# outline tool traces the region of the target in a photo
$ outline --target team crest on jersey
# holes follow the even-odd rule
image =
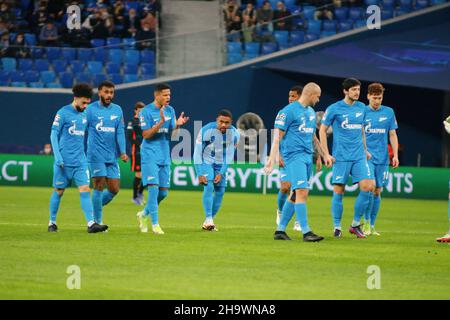
[[[275,124],[281,125],[285,125],[286,115],[283,113],[280,114],[276,117]]]

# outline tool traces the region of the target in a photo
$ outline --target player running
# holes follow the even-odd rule
[[[369,104],[366,108],[365,132],[367,149],[371,156],[368,162],[369,167],[371,171],[371,175],[375,180],[375,189],[370,199],[370,203],[368,209],[365,213],[365,222],[363,228],[364,235],[380,235],[375,229],[375,222],[380,208],[381,198],[380,196],[384,186],[388,183],[389,173],[388,136],[393,151],[392,166],[395,170],[399,166],[398,151],[398,138],[396,132],[398,127],[395,114],[392,108],[382,105],[383,96],[385,89],[381,83],[373,83],[368,86],[368,92],[367,96]]]
[[[274,235],[274,240],[291,240],[285,231],[288,224],[295,210],[295,212],[300,223],[303,235],[303,241],[308,242],[315,242],[323,240],[324,238],[313,233],[308,224],[306,203],[310,186],[309,182],[312,173],[313,143],[317,139],[315,135],[316,125],[316,115],[312,108],[319,100],[321,93],[320,87],[314,83],[308,83],[304,88],[299,100],[288,105],[279,112],[275,121],[275,129],[274,138],[269,158],[265,166],[264,170],[266,174],[270,174],[278,158],[280,149],[292,191],[288,201],[284,204],[281,220]]]
[[[213,219],[217,214],[221,206],[227,182],[226,175],[228,164],[232,163],[236,147],[240,137],[238,130],[232,125],[232,113],[228,110],[224,109],[219,111],[216,122],[211,122],[204,126],[200,131],[196,141],[194,153],[194,162],[199,181],[204,187],[202,201],[205,214],[205,220],[202,226],[202,230],[213,231],[218,231],[214,223]]]
[[[94,218],[97,223],[102,224],[103,217],[102,210],[103,206],[107,205],[119,192],[120,184],[120,169],[116,159],[120,156],[121,161],[127,162],[128,158],[126,152],[124,122],[122,109],[119,105],[112,103],[114,96],[114,84],[109,81],[104,81],[99,85],[98,90],[99,100],[89,105],[86,111],[87,115],[88,134],[87,147],[87,155],[94,188],[92,200],[94,211]],[[106,183],[107,189],[103,190]]]
[[[436,239],[438,243],[439,242],[450,242],[450,227],[449,227],[449,231],[442,237]],[[443,123],[446,131],[450,134],[450,116],[446,118]],[[449,182],[449,195],[448,200],[448,214],[449,224],[450,226],[450,179]]]
[[[50,219],[48,227],[48,232],[57,232],[58,228],[56,224],[56,219],[61,199],[66,188],[70,186],[73,179],[79,190],[80,194],[81,207],[83,211],[88,225],[87,232],[92,233],[102,232],[107,230],[108,226],[104,225],[100,225],[94,221],[92,202],[90,197],[89,178],[89,172],[84,147],[84,139],[87,123],[85,109],[90,102],[93,94],[91,85],[80,83],[74,86],[72,90],[74,98],[72,103],[59,109],[54,119],[51,129],[51,142],[54,155],[54,164],[53,187],[55,188],[50,199]]]
[[[359,101],[361,83],[356,79],[350,78],[344,80],[343,85],[344,99],[333,104],[328,107],[323,118],[319,133],[321,145],[325,153],[324,162],[327,167],[333,165],[333,170],[332,183],[334,186],[334,191],[332,201],[332,213],[334,225],[334,237],[342,237],[341,220],[342,220],[343,206],[342,201],[345,190],[345,186],[350,175],[354,184],[359,183],[360,192],[355,204],[353,221],[350,227],[349,232],[356,235],[359,238],[366,238],[360,227],[360,221],[369,206],[371,195],[374,189],[374,183],[367,160],[371,156],[367,151],[364,134],[365,114],[365,105]],[[329,153],[327,142],[327,130],[330,125],[333,129],[333,157]]]
[[[175,130],[188,122],[189,118],[184,116],[184,111],[176,121],[175,109],[169,105],[171,96],[171,87],[166,84],[157,84],[154,90],[154,101],[141,110],[139,115],[142,132],[143,140],[141,147],[141,157],[142,181],[143,185],[148,187],[148,201],[143,211],[138,212],[137,216],[139,222],[140,232],[148,233],[149,217],[151,217],[152,229],[153,233],[158,234],[165,234],[159,225],[158,216],[158,207],[160,202],[168,195],[168,191],[170,184],[170,139]]]

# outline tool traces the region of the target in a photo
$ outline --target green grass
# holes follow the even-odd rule
[[[333,239],[329,197],[310,197],[308,207],[310,224],[315,232],[327,238],[320,243],[303,243],[290,224],[288,231],[295,241],[273,241],[276,196],[230,193],[225,194],[224,205],[216,221],[220,232],[214,233],[201,231],[200,226],[203,220],[200,192],[171,192],[160,208],[160,221],[166,235],[139,234],[135,217],[138,207],[130,202],[131,190],[123,190],[113,202],[104,208],[104,222],[110,226],[110,232],[101,234],[87,234],[76,188],[68,189],[62,201],[58,219],[59,233],[47,234],[48,206],[51,188],[38,188],[0,187],[0,299],[450,299],[450,245],[436,243],[435,239],[447,230],[447,201],[430,201],[387,199],[383,200],[377,229],[383,234],[380,238],[356,239],[345,230],[343,239]],[[366,285],[368,265],[378,265],[381,270],[381,290],[369,290]],[[81,290],[67,290],[67,268],[71,265],[78,265],[81,270]],[[354,198],[344,199],[344,226],[351,222]]]

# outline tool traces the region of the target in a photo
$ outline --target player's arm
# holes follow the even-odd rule
[[[281,129],[277,128],[275,128],[274,132],[274,136],[269,157],[264,168],[264,172],[267,174],[271,173],[273,169],[273,166],[277,163],[277,159],[279,159],[279,149],[280,143],[283,138],[285,134],[285,131]]]
[[[218,175],[215,178],[214,183],[218,183],[225,175],[228,169],[228,165],[232,163],[234,158],[235,151],[237,148],[238,143],[240,139],[240,134],[237,130],[233,130],[233,142],[229,148],[226,148],[225,153],[225,158],[221,168]]]
[[[150,139],[155,135],[156,135],[165,122],[164,111],[164,107],[160,108],[160,121],[156,124],[150,128],[150,124],[153,123],[153,118],[142,111],[140,113],[140,122],[142,131],[142,135],[144,139]]]
[[[316,157],[316,169],[317,171],[321,171],[322,167],[322,159],[324,158],[325,154],[325,153],[322,148],[319,140],[316,135],[315,133],[313,139],[314,146],[314,150]]]
[[[128,156],[126,153],[126,143],[125,134],[124,123],[123,114],[122,112],[120,120],[118,124],[116,136],[116,140],[119,147],[120,155],[121,160],[125,162],[128,160]]]
[[[178,133],[179,128],[185,124],[189,121],[189,117],[186,117],[182,111],[178,119],[175,122],[176,116],[175,111],[173,111],[172,126],[173,131],[172,132],[172,137],[175,137]]]
[[[363,144],[366,155],[367,160],[369,160],[372,156],[369,152],[367,148],[365,132],[364,127],[362,129],[362,134]]]
[[[64,164],[62,156],[60,152],[59,141],[59,134],[63,125],[64,121],[62,113],[57,113],[53,122],[50,138],[51,144],[52,147],[56,165],[62,168]]]
[[[329,127],[328,125],[322,123],[319,130],[320,145],[321,149],[324,154],[323,157],[325,164],[327,168],[330,168],[335,160],[329,153],[327,137],[327,131]]]
[[[398,138],[396,132],[396,130],[390,130],[389,133],[389,140],[392,147],[393,152],[392,165],[394,169],[398,167],[399,166],[398,151]]]
[[[204,141],[203,140],[203,128],[199,133],[196,140],[194,148],[194,166],[196,170],[199,181],[199,183],[205,185],[207,184],[206,171],[205,166],[203,162],[203,152],[205,145]]]

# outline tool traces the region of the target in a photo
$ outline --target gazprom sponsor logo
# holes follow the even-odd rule
[[[104,127],[103,124],[103,119],[101,119],[99,123],[95,126],[96,130],[100,132],[106,132],[113,133],[115,132],[115,128],[113,127]]]
[[[382,134],[386,133],[386,129],[380,129],[372,128],[368,128],[366,131],[367,133]]]
[[[341,127],[344,129],[351,130],[361,130],[362,128],[362,124],[351,124],[347,123],[349,122],[348,118],[344,118],[346,119],[341,123]]]
[[[168,133],[169,131],[169,129],[167,128],[162,128],[158,130],[158,133]]]
[[[71,135],[79,136],[83,136],[85,135],[85,131],[83,130],[76,130],[76,124],[73,120],[73,125],[68,128],[68,133]]]

